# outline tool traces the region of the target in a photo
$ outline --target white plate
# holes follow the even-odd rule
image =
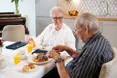
[[[30,70],[25,72],[23,71],[22,70],[23,66],[18,68],[18,72],[27,73],[36,71],[38,69],[36,65],[35,64],[35,68],[33,69],[28,69]]]
[[[48,61],[42,62],[34,62],[33,60],[33,56],[29,56],[28,59],[29,64],[30,63],[37,64],[43,64],[48,63],[52,61],[52,58],[48,58]]]

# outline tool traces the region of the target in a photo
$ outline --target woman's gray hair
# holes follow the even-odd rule
[[[96,17],[96,16],[90,13],[85,13],[83,14],[76,19],[76,21],[75,25],[77,26],[78,23],[81,27],[85,26],[88,26],[89,30],[89,32],[98,32],[99,30],[99,22]]]
[[[50,16],[52,17],[55,11],[57,11],[61,13],[62,15],[63,16],[64,16],[64,12],[63,11],[61,8],[61,7],[56,6],[54,7],[50,10]]]

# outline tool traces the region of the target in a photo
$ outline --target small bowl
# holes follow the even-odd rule
[[[69,15],[72,16],[77,16],[78,15],[78,11],[76,10],[72,10],[68,11]]]

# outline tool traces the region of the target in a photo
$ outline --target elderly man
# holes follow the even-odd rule
[[[66,45],[72,48],[73,49],[75,49],[75,38],[73,34],[71,29],[64,23],[64,19],[63,16],[64,14],[61,8],[59,7],[53,7],[50,11],[50,15],[52,18],[52,24],[49,24],[44,30],[35,40],[37,47],[49,50],[56,45]],[[64,52],[60,55],[68,55],[67,52]]]
[[[71,48],[67,46],[61,45],[55,46],[52,51],[51,51],[48,53],[50,57],[53,57],[51,58],[55,59],[56,66],[59,74],[60,78],[98,78],[99,76],[100,71],[102,64],[103,64],[111,60],[112,58],[112,51],[110,43],[103,37],[99,31],[99,25],[98,21],[95,16],[89,13],[85,13],[83,14],[76,19],[76,27],[75,31],[77,36],[85,43],[84,47],[82,48],[82,52],[76,56],[74,60],[73,60],[68,64],[67,69],[64,65],[64,60],[62,58],[57,52],[66,51],[72,56],[72,55],[77,54],[77,52]]]

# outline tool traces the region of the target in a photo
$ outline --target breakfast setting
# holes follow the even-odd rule
[[[54,66],[55,68],[55,60],[52,58],[47,56],[49,55],[47,54],[49,50],[47,49],[42,48],[38,47],[37,46],[34,40],[29,38],[28,41],[29,42],[25,42],[17,41],[19,42],[4,41],[3,44],[4,45],[2,49],[2,53],[1,56],[5,55],[4,56],[3,61],[4,62],[3,67],[0,65],[2,68],[0,71],[5,71],[4,74],[5,78],[11,77],[9,78],[13,78],[16,77],[8,73],[12,72],[12,74],[16,74],[19,78],[22,77],[35,78],[40,77],[40,78],[49,71],[53,69]]]
[[[0,78],[117,78],[117,35],[116,37],[117,29],[117,0],[1,0],[0,5]]]
[[[9,74],[12,70],[12,74],[17,74],[21,75],[19,77],[21,78],[21,76],[26,76],[30,78],[36,77],[39,73],[38,71],[42,69],[42,70],[45,69],[49,69],[51,68],[52,69],[54,65],[55,67],[54,61],[53,59],[48,57],[46,54],[48,51],[43,49],[42,50],[38,48],[35,49],[36,46],[34,41],[33,41],[29,39],[29,42],[24,45],[21,46],[20,44],[21,47],[19,47],[19,44],[25,43],[23,42],[13,42],[7,41],[3,42],[4,46],[3,45],[2,51],[3,51],[1,55],[2,56],[4,55],[3,59],[1,56],[0,59],[0,71],[7,71],[4,73],[5,77],[6,78],[8,77],[15,78]],[[29,73],[30,73],[30,75],[26,75]],[[44,74],[40,75],[40,76],[44,76],[42,75]],[[2,63],[4,64],[1,64]]]

